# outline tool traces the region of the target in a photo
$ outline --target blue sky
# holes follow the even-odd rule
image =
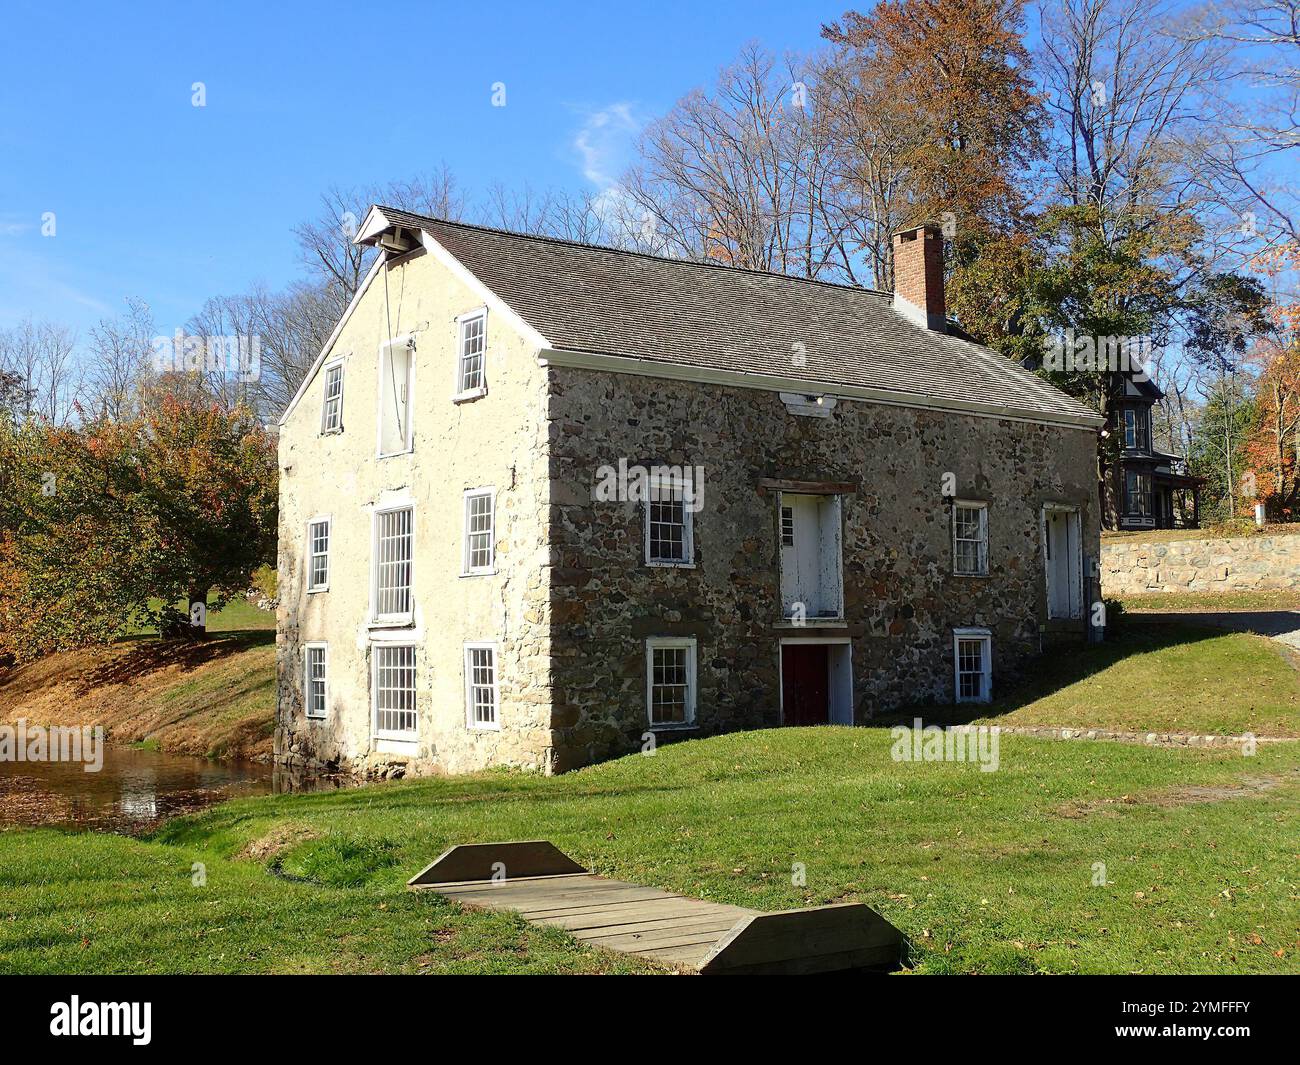
[[[425,3],[313,3],[101,4],[7,0],[5,56],[0,68],[0,329],[30,315],[71,325],[83,335],[102,316],[119,313],[130,295],[150,302],[161,332],[180,327],[208,296],[237,293],[258,280],[277,288],[299,275],[292,226],[316,213],[321,190],[408,177],[446,163],[470,195],[494,183],[591,189],[623,168],[637,126],[716,74],[752,38],[779,52],[816,48],[821,24],[840,16],[850,3],[664,0],[653,4]],[[505,83],[507,106],[491,107],[492,83]],[[206,107],[193,107],[191,85],[206,87]],[[41,234],[43,213],[55,212],[55,236]]]

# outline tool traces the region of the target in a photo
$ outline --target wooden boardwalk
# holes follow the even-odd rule
[[[805,973],[855,969],[893,970],[902,965],[902,934],[867,906],[850,904],[769,913],[713,902],[592,875],[545,840],[521,843],[478,844],[453,847],[409,882],[410,888],[431,890],[466,905],[517,912],[531,922],[562,928],[582,943],[636,955],[666,966],[703,973]]]

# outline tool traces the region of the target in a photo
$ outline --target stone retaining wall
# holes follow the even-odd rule
[[[1271,536],[1261,535],[1226,539],[1204,539],[1154,543],[1138,541],[1102,543],[1101,556],[1103,595],[1116,595],[1169,592],[1300,590],[1300,535]]]

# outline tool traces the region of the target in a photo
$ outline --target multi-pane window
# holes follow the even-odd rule
[[[467,714],[468,727],[494,729],[498,727],[497,709],[498,705],[498,689],[494,645],[467,645],[465,649],[465,667]]]
[[[647,641],[647,700],[648,716],[651,727],[690,726],[695,720],[696,657],[695,640],[687,638],[655,638]]]
[[[322,433],[336,432],[342,430],[341,415],[344,375],[344,366],[342,362],[325,367],[324,397],[323,401],[321,427]]]
[[[1124,426],[1124,448],[1129,449],[1135,449],[1145,451],[1149,449],[1150,427],[1150,411],[1128,407],[1123,410]]]
[[[322,643],[305,645],[305,673],[304,696],[307,718],[322,719],[326,717],[327,709],[327,646]]]
[[[793,547],[795,534],[794,509],[789,506],[782,506],[780,510],[781,522],[781,540],[782,546]]]
[[[646,562],[650,564],[673,565],[690,565],[693,561],[693,544],[692,511],[688,508],[684,490],[682,485],[651,484],[646,502]]]
[[[459,323],[458,357],[458,393],[469,393],[485,388],[484,362],[486,338],[486,314],[481,312],[461,319]]]
[[[329,518],[311,520],[308,526],[308,537],[309,545],[308,562],[309,572],[308,591],[327,590],[329,581],[329,561],[331,526]]]
[[[492,573],[494,566],[494,491],[490,489],[476,489],[466,492],[464,499],[464,530],[463,573],[468,574]]]
[[[1148,517],[1151,513],[1151,480],[1149,474],[1129,469],[1126,473],[1126,513]]]
[[[412,581],[413,511],[410,507],[377,512],[375,520],[374,586],[375,620],[409,619],[412,612]]]
[[[416,732],[415,681],[415,646],[409,645],[374,644],[373,649],[373,680],[374,724],[376,736],[394,738],[413,738]]]
[[[988,573],[987,506],[983,504],[955,502],[953,508],[953,536],[954,572],[959,575],[984,575]]]
[[[957,702],[989,702],[991,687],[991,637],[985,630],[956,630],[954,637],[955,694]]]

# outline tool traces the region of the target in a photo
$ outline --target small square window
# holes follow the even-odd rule
[[[464,524],[463,575],[491,574],[494,570],[494,489],[484,488],[467,491],[464,498]]]
[[[465,646],[465,669],[467,725],[471,728],[488,729],[499,729],[498,716],[499,697],[495,646],[490,644],[473,644]]]
[[[650,728],[690,727],[694,725],[696,708],[696,641],[691,638],[664,638],[647,639],[647,709]]]
[[[954,670],[956,703],[968,702],[985,703],[991,699],[991,634],[985,629],[956,629],[954,633]]]
[[[308,592],[328,590],[329,572],[331,523],[329,518],[312,519],[308,526]]]
[[[341,414],[343,397],[344,367],[343,363],[339,362],[326,367],[324,372],[325,376],[321,424],[321,434],[338,432],[342,430]]]
[[[305,670],[304,697],[306,716],[313,719],[324,719],[327,715],[327,686],[328,654],[327,645],[323,643],[312,643],[305,646]]]

